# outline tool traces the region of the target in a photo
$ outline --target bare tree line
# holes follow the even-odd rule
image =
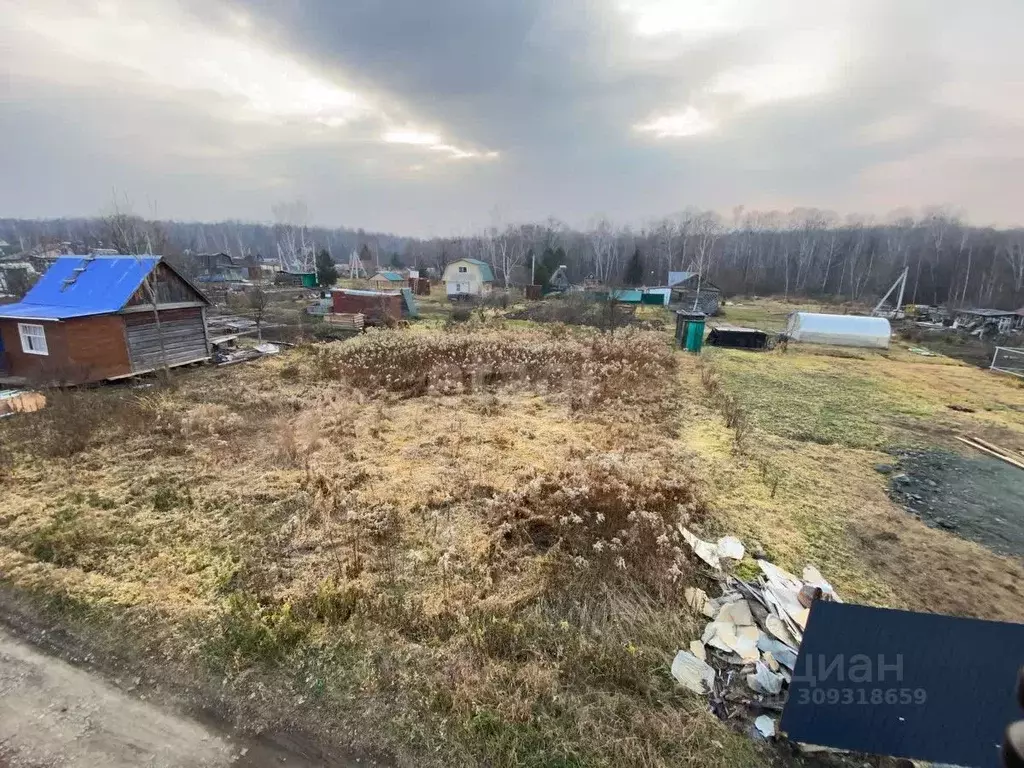
[[[856,215],[843,216],[817,208],[799,208],[787,212],[750,210],[739,206],[728,216],[693,208],[637,227],[615,225],[608,217],[596,217],[580,230],[552,218],[540,223],[492,225],[480,233],[446,238],[421,239],[342,228],[330,229],[306,225],[303,211],[281,208],[275,226],[233,221],[213,223],[158,222],[163,253],[224,251],[238,257],[257,254],[301,265],[314,249],[326,248],[339,263],[365,245],[382,267],[394,261],[440,271],[455,258],[478,258],[491,264],[501,285],[530,284],[536,263],[565,265],[573,281],[591,277],[609,284],[619,281],[632,257],[639,255],[645,285],[665,284],[668,271],[694,271],[729,294],[829,297],[868,301],[882,294],[905,268],[909,271],[906,300],[913,303],[990,306],[1016,308],[1024,303],[1024,229],[998,229],[970,226],[958,212],[944,208],[897,212],[882,219]],[[53,238],[91,243],[102,240],[107,228],[99,218],[43,221],[0,220],[0,238],[27,245]]]

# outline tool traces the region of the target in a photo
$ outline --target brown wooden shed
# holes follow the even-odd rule
[[[0,306],[0,377],[9,383],[57,384],[80,384],[143,374],[166,366],[171,367],[207,360],[212,355],[204,318],[209,301],[193,284],[159,256],[72,256],[59,258],[20,303]],[[155,312],[151,295],[156,295]]]
[[[402,318],[402,295],[398,292],[385,292],[350,289],[332,289],[333,312],[343,314],[351,314],[360,313],[364,315],[369,324],[385,324],[391,322],[399,322]]]

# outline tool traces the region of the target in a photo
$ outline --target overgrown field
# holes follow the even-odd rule
[[[703,626],[681,600],[685,585],[708,586],[704,570],[678,538],[680,521],[709,536],[735,534],[791,570],[814,562],[847,600],[1024,621],[1024,566],[913,519],[886,497],[886,476],[875,471],[891,445],[958,445],[951,436],[965,432],[1024,449],[1024,390],[1015,383],[943,358],[918,358],[899,346],[886,353],[802,347],[759,353],[709,349],[698,359],[672,349],[669,331],[597,330],[495,319],[493,313],[461,323],[369,333],[353,341],[300,348],[244,366],[184,372],[169,385],[52,393],[46,410],[0,421],[0,584],[85,632],[104,650],[137,655],[151,669],[253,728],[302,727],[324,741],[368,747],[410,765],[563,766],[751,766],[785,762],[707,713],[706,703],[674,686],[668,664]],[[745,323],[758,325],[783,304],[746,306]]]
[[[706,398],[683,398],[681,440],[697,455],[709,484],[714,529],[758,541],[773,558],[794,568],[811,561],[831,576],[845,596],[861,602],[1024,622],[1024,567],[1019,559],[999,556],[952,533],[928,527],[888,499],[888,475],[876,469],[896,462],[892,454],[902,449],[931,448],[963,452],[956,435],[977,435],[1013,450],[1024,449],[1024,389],[1018,381],[943,357],[923,357],[908,351],[909,343],[895,342],[888,352],[794,344],[766,353],[706,348],[699,370],[680,368],[683,392],[705,392]],[[795,306],[768,301],[726,307],[726,321],[742,309],[742,322],[759,327],[776,327]]]
[[[676,526],[681,520],[700,526],[710,512],[689,453],[674,439],[678,360],[664,336],[625,330],[612,335],[555,331],[393,331],[368,334],[356,341],[301,349],[257,364],[180,375],[174,387],[53,393],[47,410],[0,424],[5,449],[0,507],[0,565],[5,583],[110,636],[201,682],[256,727],[302,722],[323,736],[391,752],[414,765],[752,765],[760,762],[748,740],[723,726],[696,699],[678,691],[667,671],[673,652],[696,631],[680,592],[697,577]]]

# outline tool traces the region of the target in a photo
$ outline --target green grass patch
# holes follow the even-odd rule
[[[934,410],[918,399],[893,390],[893,384],[859,369],[857,359],[817,356],[812,358],[780,353],[756,354],[731,350],[715,350],[715,360],[720,366],[726,390],[740,400],[756,426],[767,432],[791,439],[822,444],[838,444],[854,448],[880,448],[900,436],[908,421],[928,417]]]

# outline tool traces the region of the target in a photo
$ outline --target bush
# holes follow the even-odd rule
[[[516,383],[551,391],[571,390],[588,403],[660,390],[676,363],[669,346],[661,336],[635,331],[613,337],[594,333],[559,339],[542,332],[475,331],[462,334],[405,334],[371,333],[339,349],[320,350],[321,366],[333,378],[339,374],[355,387],[372,391],[384,390],[410,396],[434,393],[449,394],[473,391],[492,385]]]
[[[591,574],[605,581],[643,584],[660,594],[667,594],[688,567],[678,523],[702,518],[707,513],[692,479],[670,479],[646,466],[634,466],[615,454],[609,454],[574,463],[554,474],[535,478],[524,487],[492,502],[499,513],[505,543],[524,545],[550,554],[555,562],[582,574]]]
[[[256,663],[278,663],[307,636],[310,626],[294,616],[290,605],[286,603],[262,604],[251,595],[234,591],[229,597],[221,617],[221,634],[210,643],[209,648],[212,655],[225,666],[241,669]]]

